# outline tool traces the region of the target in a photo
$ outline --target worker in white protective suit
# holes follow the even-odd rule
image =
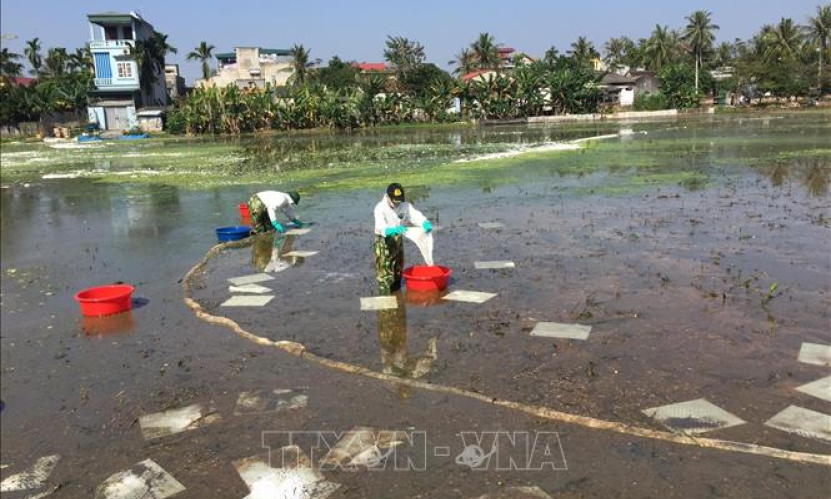
[[[252,228],[255,233],[262,233],[274,229],[280,233],[285,232],[285,228],[276,216],[279,210],[289,221],[294,223],[299,229],[303,224],[295,217],[293,206],[298,205],[300,200],[300,195],[295,191],[290,191],[286,193],[275,191],[263,191],[252,196],[248,203],[251,218]]]
[[[405,201],[405,193],[403,187],[397,183],[393,183],[388,186],[384,198],[374,207],[375,230],[375,242],[374,247],[377,279],[379,286],[379,290],[382,295],[388,295],[400,289],[404,262],[403,237],[409,227],[421,227],[427,235],[433,231],[433,225],[421,212]]]

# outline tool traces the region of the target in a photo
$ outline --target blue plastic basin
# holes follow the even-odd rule
[[[216,231],[217,237],[220,242],[224,242],[240,240],[250,236],[251,231],[251,227],[247,226],[233,226],[229,227],[225,227],[217,228]]]

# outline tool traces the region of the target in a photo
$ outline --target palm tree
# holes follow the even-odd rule
[[[677,48],[677,43],[668,27],[664,26],[656,25],[651,37],[646,41],[645,54],[651,70],[660,71],[663,65],[669,63],[674,55]]]
[[[486,69],[495,69],[499,68],[502,62],[497,50],[493,36],[488,33],[480,33],[479,37],[470,47],[479,68]]]
[[[559,53],[556,47],[552,45],[549,49],[547,49],[544,55],[543,60],[547,65],[554,65],[559,57]]]
[[[720,67],[729,65],[734,58],[735,50],[733,45],[729,42],[723,42],[717,46],[715,52],[715,65]]]
[[[0,50],[0,77],[9,78],[20,76],[22,74],[23,66],[16,60],[20,59],[20,55],[9,51],[7,47]]]
[[[37,37],[30,40],[26,41],[26,47],[24,50],[24,54],[32,67],[31,72],[32,75],[37,75],[39,72],[43,62],[40,53],[41,45]]]
[[[59,48],[51,48],[47,51],[47,55],[44,61],[45,72],[53,77],[62,77],[66,72],[69,60],[69,56],[65,48],[57,47]]]
[[[302,44],[296,44],[288,51],[290,52],[291,62],[290,68],[286,70],[293,72],[289,79],[293,85],[301,85],[306,82],[308,74],[308,69],[314,64],[309,62],[310,50],[306,49]]]
[[[455,74],[464,75],[476,69],[477,65],[476,57],[472,50],[464,48],[460,53],[456,55],[454,59],[448,62],[448,64],[457,66],[456,67],[453,72]]]
[[[164,59],[168,53],[174,54],[178,52],[178,49],[170,45],[167,41],[168,35],[160,32],[155,32],[153,38],[154,41],[157,46],[157,51],[161,58],[161,65],[164,66]]]
[[[69,55],[69,64],[71,71],[91,71],[94,67],[91,52],[88,46],[75,49],[75,52]]]
[[[387,36],[386,45],[384,52],[384,58],[388,62],[402,75],[407,73],[414,69],[424,62],[425,58],[424,48],[419,42],[402,37],[397,37]]]
[[[818,6],[816,16],[810,17],[806,31],[810,41],[819,49],[819,63],[818,74],[820,85],[822,81],[823,58],[828,52],[829,41],[831,38],[831,5]]]
[[[604,47],[606,54],[604,61],[609,68],[615,72],[622,66],[627,54],[628,48],[632,42],[625,37],[618,38],[612,38],[608,41],[606,43]]]
[[[797,58],[802,40],[802,34],[798,25],[791,18],[782,18],[777,26],[768,29],[763,32],[762,36],[765,47],[764,57],[768,62],[779,61],[792,61]]]
[[[571,49],[569,52],[571,56],[576,62],[582,66],[590,66],[593,60],[600,57],[592,42],[588,41],[585,37],[581,36],[571,45]]]
[[[194,50],[187,54],[187,60],[200,60],[201,62],[203,79],[207,80],[210,78],[211,72],[210,61],[213,56],[213,50],[215,50],[215,46],[207,43],[206,41],[201,41],[198,47]]]
[[[702,64],[703,53],[711,48],[715,39],[714,32],[719,29],[719,26],[712,23],[712,13],[700,10],[694,12],[686,18],[688,22],[683,35],[684,40],[688,43],[695,55],[695,87],[697,92],[699,88],[699,74]]]

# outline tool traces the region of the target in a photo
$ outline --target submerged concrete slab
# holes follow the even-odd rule
[[[186,407],[146,415],[139,418],[139,422],[144,438],[149,440],[203,427],[216,422],[220,420],[220,416],[212,406],[204,407],[200,404],[194,404]]]
[[[243,481],[248,486],[250,493],[243,499],[324,499],[330,495],[339,488],[339,484],[326,481],[324,477],[317,469],[313,468],[311,460],[296,446],[287,446],[270,452],[235,461],[234,466]]]
[[[246,293],[261,294],[270,293],[274,291],[270,288],[253,283],[239,286],[229,286],[229,292],[234,293]]]
[[[741,425],[746,422],[736,416],[718,407],[704,398],[643,410],[644,414],[653,418],[672,431],[688,433],[699,433]]]
[[[765,423],[765,425],[790,433],[804,437],[823,441],[827,442],[831,442],[831,416],[807,409],[792,405],[783,410]]]
[[[508,269],[512,269],[516,267],[515,263],[511,261],[478,261],[474,263],[476,269],[485,270]]]
[[[227,279],[232,284],[238,286],[274,280],[274,277],[268,274],[264,273],[255,274]]]
[[[305,258],[313,256],[319,253],[316,251],[310,251],[295,250],[295,251],[288,252],[279,256],[284,257],[290,257]]]
[[[366,311],[389,310],[398,308],[398,300],[393,296],[380,296],[376,297],[364,297],[360,298],[360,306],[362,311]]]
[[[801,345],[798,357],[799,361],[804,363],[825,366],[831,366],[831,346],[806,342]]]
[[[34,490],[42,488],[61,458],[58,454],[38,458],[31,467],[25,470],[7,477],[0,484],[0,492],[8,492]]]
[[[272,390],[260,390],[240,393],[238,397],[234,413],[236,415],[271,413],[275,413],[293,409],[297,409],[306,407],[308,400],[308,396],[288,389],[274,389]]]
[[[484,303],[498,295],[498,293],[479,292],[475,291],[456,290],[442,297],[445,300],[480,304]]]
[[[536,324],[534,328],[531,332],[532,336],[552,338],[573,339],[586,340],[591,332],[591,326],[579,324],[571,324],[551,322],[541,322]]]
[[[148,459],[137,464],[127,470],[112,475],[97,488],[95,494],[95,499],[165,499],[185,490],[184,486],[152,460]]]
[[[386,430],[368,427],[357,427],[345,433],[335,446],[320,460],[320,467],[330,467],[351,468],[358,467],[375,468],[383,465],[385,461],[393,452],[395,447],[406,441],[407,436],[402,432]]]
[[[482,222],[484,223],[479,223],[477,224],[480,228],[485,229],[501,229],[505,227],[504,223],[498,222]]]
[[[831,402],[831,376],[829,376],[795,388],[798,391],[826,401]]]
[[[479,496],[474,499],[552,499],[552,497],[539,487],[535,486],[528,486],[526,487],[506,487],[500,491]]]
[[[274,297],[274,295],[236,295],[225,301],[219,306],[226,307],[262,307],[269,303]]]
[[[285,235],[294,236],[299,236],[308,234],[312,230],[308,228],[294,228],[285,232]]]

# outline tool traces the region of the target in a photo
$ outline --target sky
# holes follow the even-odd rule
[[[711,11],[715,23],[721,27],[716,36],[719,41],[750,38],[763,24],[777,22],[782,17],[790,17],[802,24],[824,0],[702,0],[688,1],[666,0],[402,0],[294,1],[134,0],[130,1],[2,0],[0,4],[0,32],[3,36],[2,46],[22,54],[25,40],[39,36],[42,47],[63,46],[72,50],[88,42],[89,30],[85,14],[111,11],[126,12],[135,11],[161,31],[169,35],[169,42],[180,50],[166,61],[180,64],[188,85],[200,75],[199,62],[186,62],[186,54],[204,40],[216,46],[215,52],[231,51],[234,46],[257,46],[273,48],[287,48],[296,43],[311,49],[312,59],[320,58],[326,61],[335,54],[346,60],[378,62],[383,60],[384,41],[388,35],[409,37],[424,45],[428,61],[448,70],[448,61],[482,32],[490,32],[497,42],[534,56],[542,55],[552,44],[564,53],[578,36],[586,36],[602,52],[602,44],[612,36],[648,37],[656,23],[680,29],[685,25],[684,17],[699,9]]]

